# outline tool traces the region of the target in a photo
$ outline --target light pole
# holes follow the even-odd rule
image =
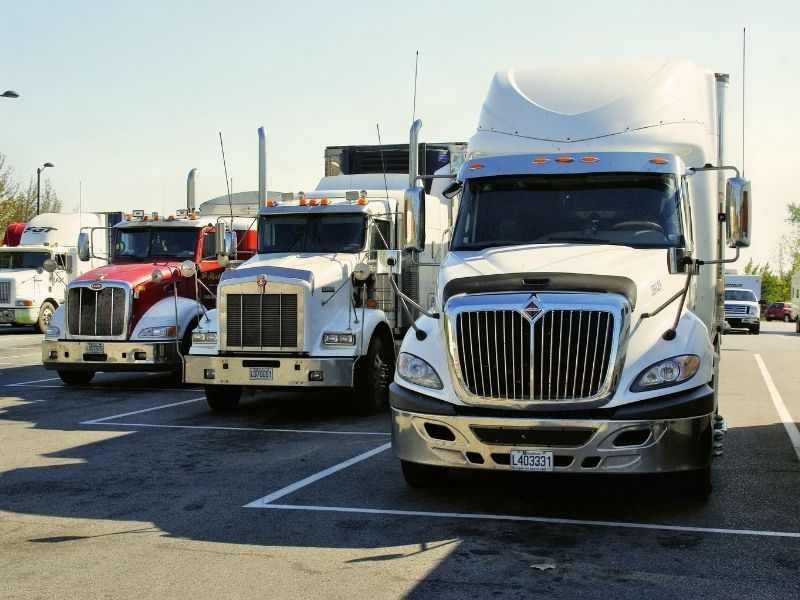
[[[19,94],[12,90],[8,90],[1,94],[0,93],[0,97],[13,98],[18,98]]]
[[[37,169],[37,202],[36,215],[40,214],[40,184],[41,172],[46,168],[55,166],[51,163],[46,161],[43,166]]]

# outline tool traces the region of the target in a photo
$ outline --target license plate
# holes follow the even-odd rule
[[[510,465],[512,470],[535,471],[553,471],[553,452],[549,451],[523,450],[510,450]]]
[[[85,347],[86,353],[93,354],[100,354],[104,353],[104,343],[100,342],[86,342]]]
[[[264,380],[271,381],[273,378],[273,368],[254,368],[250,367],[250,380]]]

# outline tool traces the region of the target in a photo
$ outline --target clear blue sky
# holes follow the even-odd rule
[[[83,210],[144,209],[170,212],[185,204],[185,178],[191,167],[200,168],[199,201],[226,192],[217,132],[223,131],[229,172],[236,192],[257,188],[257,126],[265,125],[268,133],[268,186],[281,191],[312,189],[322,173],[325,145],[377,143],[376,123],[380,124],[383,143],[406,142],[412,115],[414,52],[421,52],[416,115],[423,120],[422,141],[466,141],[472,134],[490,78],[498,69],[590,60],[688,57],[709,70],[730,73],[727,162],[742,166],[742,28],[747,26],[746,175],[753,180],[755,207],[753,258],[774,263],[778,238],[785,230],[786,204],[797,199],[792,185],[800,130],[796,106],[800,53],[797,37],[800,3],[793,1],[633,2],[455,1],[356,2],[248,1],[204,2],[139,0],[135,2],[0,0],[4,36],[0,56],[0,92],[12,88],[22,97],[0,100],[0,148],[18,179],[26,181],[45,160],[57,166],[45,171],[68,211],[77,206],[82,186]]]

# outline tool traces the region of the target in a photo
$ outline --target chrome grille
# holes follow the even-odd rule
[[[0,281],[0,304],[9,304],[11,301],[11,281]]]
[[[73,336],[88,337],[117,337],[125,335],[126,305],[127,294],[125,288],[120,287],[106,286],[99,290],[93,290],[87,287],[72,287],[68,291],[66,314],[67,318],[68,333]]]
[[[553,310],[545,312],[532,322],[517,310],[478,310],[459,313],[456,320],[457,369],[466,388],[474,396],[512,400],[575,400],[592,398],[601,391],[608,375],[611,361],[614,331],[614,318],[612,313],[604,310]]]
[[[226,294],[226,338],[228,347],[251,348],[296,348],[298,344],[298,295],[283,293],[266,293],[262,294]]]
[[[724,311],[726,315],[748,315],[748,307],[744,305],[725,305]]]

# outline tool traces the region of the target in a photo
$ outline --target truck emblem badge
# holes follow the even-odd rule
[[[541,307],[537,304],[535,300],[531,299],[527,306],[522,310],[527,314],[529,318],[533,319],[542,311]]]
[[[267,280],[266,276],[262,274],[257,277],[256,282],[257,285],[259,289],[260,293],[264,294],[267,281]]]
[[[98,291],[103,289],[103,284],[99,282],[94,282],[88,287],[93,290]]]

